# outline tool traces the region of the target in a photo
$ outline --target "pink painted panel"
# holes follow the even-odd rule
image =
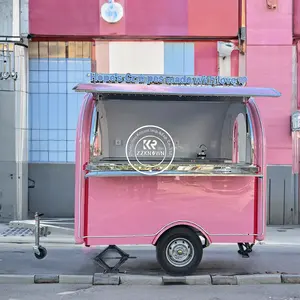
[[[291,110],[292,88],[292,46],[248,46],[246,61],[248,81],[248,86],[271,87],[276,89],[283,94],[278,98],[257,98],[256,101],[260,110],[265,130],[267,149],[267,164],[292,164],[292,141],[290,133],[290,120]]]
[[[194,45],[195,56],[194,61],[194,69],[195,75],[217,76],[218,74],[218,61],[217,42],[213,42],[209,41],[210,42],[195,42]]]
[[[233,50],[231,54],[231,76],[235,77],[239,77],[240,76],[239,71],[239,58],[240,54],[239,50]],[[232,42],[233,42],[235,46],[238,46],[238,41],[233,40]]]
[[[212,242],[234,242],[243,241],[252,242],[254,237],[246,236],[227,236],[223,234],[254,234],[254,177],[180,177],[180,181],[174,177],[142,176],[140,177],[93,177],[89,179],[88,216],[88,236],[116,236],[112,238],[88,238],[88,244],[92,245],[111,244],[146,243],[151,243],[158,232],[172,222],[183,221],[197,224],[207,232]],[[136,235],[136,238],[125,238],[126,235]],[[142,239],[141,235],[148,235]]]
[[[95,44],[95,48],[96,68],[96,72],[101,73],[109,73],[109,42],[107,41],[96,41]]]
[[[32,34],[49,36],[54,35],[75,35],[84,36],[99,35],[99,19],[100,13],[98,0],[54,0],[48,1],[34,0],[30,0],[29,9],[29,32]]]
[[[126,0],[126,34],[136,36],[136,35],[145,36],[183,36],[187,35],[187,0],[153,0],[149,1],[133,0]]]
[[[294,3],[293,11],[294,23],[294,35],[298,37],[300,36],[300,4],[299,0],[295,0]]]
[[[195,42],[194,45],[195,58],[194,59],[194,65],[195,75],[199,75],[218,76],[218,62],[217,41],[204,41],[202,42]],[[231,76],[238,77],[239,75],[239,51],[234,50],[231,55]],[[235,41],[233,41],[235,45],[239,44]]]
[[[233,37],[237,36],[238,32],[239,24],[239,0],[209,0],[211,1],[203,0],[188,0],[188,35],[191,36],[224,37]]]
[[[247,40],[247,45],[292,45],[292,4],[293,0],[286,0],[280,1],[276,9],[269,9],[265,0],[251,0],[246,2],[246,10],[247,14],[246,18]]]
[[[231,76],[235,77],[239,77],[239,51],[233,51],[231,55]]]

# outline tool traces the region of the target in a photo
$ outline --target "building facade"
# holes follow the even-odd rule
[[[0,206],[0,221],[5,221],[13,219],[22,219],[27,217],[28,207],[28,138],[27,112],[28,102],[28,42],[27,38],[28,32],[28,0],[1,0],[0,5],[0,111]]]
[[[29,211],[29,216],[36,211],[42,212],[48,217],[73,217],[74,201],[74,144],[77,119],[83,95],[77,94],[71,89],[79,82],[88,81],[87,73],[92,71],[104,73],[142,73],[184,75],[202,75],[247,76],[249,86],[274,87],[282,93],[282,97],[277,99],[258,99],[264,125],[267,145],[268,183],[268,224],[299,224],[298,173],[299,169],[298,134],[291,132],[291,116],[298,108],[298,39],[300,35],[300,5],[294,0],[216,0],[212,1],[198,0],[154,0],[150,1],[132,0],[115,0],[123,10],[117,23],[109,23],[101,15],[101,7],[112,1],[102,0],[55,0],[49,1],[29,0],[27,37],[29,50],[24,54],[28,60],[28,102],[22,101],[26,111],[21,117],[27,120],[22,126],[28,148],[23,150],[22,166],[28,171],[22,173],[23,183],[17,190],[23,200],[4,200],[8,203],[14,203],[13,208],[19,214],[12,214],[16,218],[23,218]],[[222,53],[219,47],[223,41],[231,46],[229,53]],[[26,10],[18,18],[26,25]],[[6,148],[18,150],[20,146],[8,144]],[[1,104],[1,125],[5,119]],[[16,144],[21,138],[14,133]],[[10,139],[0,134],[1,140]],[[14,164],[20,159],[14,155]],[[15,104],[20,105],[15,95]],[[9,189],[3,181],[4,189]],[[7,214],[12,207],[7,206]],[[29,188],[25,184],[28,178]]]

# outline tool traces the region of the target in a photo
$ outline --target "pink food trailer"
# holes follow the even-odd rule
[[[255,242],[264,240],[266,221],[266,170],[264,129],[255,97],[279,97],[280,93],[273,88],[247,87],[245,78],[231,78],[191,76],[143,75],[101,74],[91,73],[91,83],[80,83],[73,90],[85,93],[84,100],[78,122],[76,144],[75,238],[77,244],[91,246],[110,245],[96,257],[106,271],[115,271],[128,259],[129,255],[116,246],[132,244],[152,245],[156,247],[157,259],[161,267],[170,275],[189,275],[195,271],[202,259],[203,249],[214,243],[237,243],[241,256],[248,257]],[[104,261],[103,256],[109,250],[116,250],[122,256],[116,266],[110,268]]]

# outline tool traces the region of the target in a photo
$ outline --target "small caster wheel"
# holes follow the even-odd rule
[[[39,253],[34,252],[35,257],[38,259],[42,259],[46,257],[47,253],[47,252],[46,248],[45,248],[41,246],[38,247]]]

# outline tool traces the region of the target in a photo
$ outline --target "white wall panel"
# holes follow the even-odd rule
[[[5,36],[11,36],[13,33],[13,23],[12,19],[13,15],[13,1],[11,0],[0,0],[0,35]]]
[[[142,73],[153,74],[164,74],[164,42],[110,42],[109,47],[109,73],[134,73],[138,74]]]

